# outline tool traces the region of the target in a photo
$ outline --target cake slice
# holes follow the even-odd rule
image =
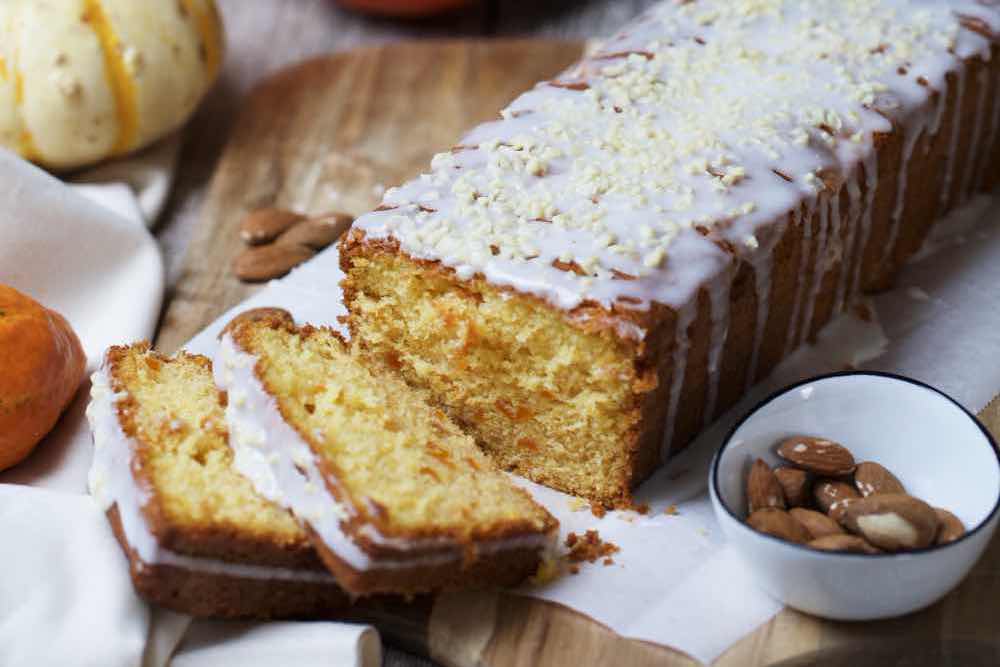
[[[147,343],[109,349],[100,370],[93,375],[91,401],[86,412],[94,434],[95,452],[89,478],[90,492],[106,511],[117,538],[129,560],[134,588],[147,600],[179,612],[208,617],[327,617],[346,607],[350,601],[323,566],[300,525],[288,512],[258,495],[248,481],[233,469],[224,414],[225,397],[213,383],[210,361],[204,357],[181,353],[169,358],[152,351]]]
[[[443,412],[430,406],[391,373],[362,365],[332,329],[296,326],[289,318],[272,317],[239,323],[223,336],[215,379],[231,396],[226,412],[236,454],[235,464],[262,494],[291,509],[306,526],[321,557],[344,589],[357,595],[385,592],[409,594],[448,589],[515,585],[534,572],[555,531],[557,521],[507,478]]]

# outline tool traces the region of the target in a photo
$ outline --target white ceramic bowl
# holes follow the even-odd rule
[[[818,377],[786,388],[767,399],[736,425],[716,455],[710,470],[709,488],[716,515],[727,538],[747,562],[759,585],[768,593],[791,607],[814,615],[841,620],[864,620],[897,616],[926,607],[942,597],[962,580],[987,546],[996,527],[1000,502],[1000,459],[991,436],[974,417],[952,399],[937,390],[908,378],[878,373],[848,372]],[[759,456],[772,466],[780,462],[773,449],[780,439],[797,434],[824,436],[849,447],[858,461],[872,460],[883,464],[899,478],[909,493],[955,513],[967,527],[967,535],[953,543],[900,554],[870,555],[820,552],[756,532],[743,523],[747,512],[745,485],[750,463]]]

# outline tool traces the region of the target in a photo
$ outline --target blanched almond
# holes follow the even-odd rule
[[[887,551],[894,551],[923,548],[933,543],[938,533],[938,516],[930,505],[914,497],[903,494],[878,494],[850,502],[840,521],[847,529],[863,537],[873,545]]]
[[[777,454],[784,459],[809,472],[819,475],[837,477],[851,474],[855,468],[854,458],[850,451],[838,443],[822,438],[807,436],[796,436],[782,440],[777,449]]]

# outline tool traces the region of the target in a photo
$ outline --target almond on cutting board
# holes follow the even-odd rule
[[[933,508],[939,520],[939,529],[935,540],[935,544],[947,544],[955,541],[963,536],[966,532],[965,527],[959,518],[949,511],[941,508]]]
[[[786,502],[789,507],[801,507],[810,504],[810,477],[808,473],[802,470],[788,466],[781,466],[773,470],[774,475],[782,487]]]
[[[933,543],[938,533],[939,520],[934,508],[921,500],[905,494],[879,494],[855,500],[849,503],[840,521],[849,530],[863,537],[874,546],[889,551],[924,548]]]
[[[803,544],[811,540],[808,530],[787,512],[781,509],[773,508],[765,508],[756,511],[748,517],[747,522],[753,529],[758,531],[786,541]]]
[[[821,511],[830,514],[832,509],[836,510],[845,506],[847,502],[861,497],[855,487],[843,481],[826,479],[820,479],[813,485],[813,498]]]
[[[810,548],[826,551],[855,553],[866,554],[877,554],[882,552],[870,544],[862,538],[855,535],[850,535],[845,533],[829,535],[815,539],[807,543]]]
[[[748,510],[751,514],[760,509],[771,507],[782,509],[786,507],[783,489],[769,466],[763,460],[758,458],[752,464],[747,480],[747,488]]]
[[[817,511],[803,508],[794,508],[789,510],[789,514],[804,526],[814,540],[831,535],[842,535],[846,534],[843,528],[835,521],[828,516]]]
[[[250,212],[242,219],[240,227],[240,237],[247,245],[259,245],[269,243],[277,238],[287,230],[300,221],[305,220],[306,216],[292,211],[276,208],[262,208]]]
[[[777,453],[783,459],[808,472],[827,477],[839,477],[849,475],[855,471],[855,459],[848,449],[839,444],[827,439],[809,436],[794,436],[783,440],[778,446]]]
[[[336,241],[344,231],[346,231],[353,221],[353,217],[343,213],[332,213],[322,216],[302,220],[293,225],[276,238],[275,243],[307,246],[315,250],[322,250]]]
[[[314,256],[316,252],[307,246],[270,244],[248,248],[235,258],[233,268],[236,275],[240,280],[247,282],[260,282],[278,278],[287,274],[293,268]]]
[[[896,476],[879,463],[867,461],[857,464],[854,476],[855,486],[863,498],[878,494],[905,494],[906,490]]]

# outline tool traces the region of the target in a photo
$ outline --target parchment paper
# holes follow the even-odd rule
[[[613,565],[593,564],[542,587],[521,589],[521,593],[559,602],[589,616],[626,636],[668,645],[707,663],[779,611],[782,606],[759,591],[738,555],[723,541],[705,490],[710,459],[733,423],[763,398],[783,386],[809,376],[855,366],[906,374],[941,388],[975,413],[1000,389],[1000,364],[991,363],[1000,345],[1000,291],[992,289],[1000,277],[1000,203],[984,198],[938,227],[937,239],[921,260],[905,268],[895,289],[872,300],[878,316],[869,322],[848,314],[828,325],[815,345],[802,348],[690,446],[638,490],[637,501],[650,503],[650,513],[612,512],[599,519],[569,496],[520,480],[560,521],[562,534],[597,529],[602,539],[620,546]],[[341,276],[336,249],[329,250],[226,314],[189,343],[190,350],[214,356],[216,334],[233,315],[250,307],[275,306],[290,310],[298,322],[339,326],[335,319],[344,312],[336,286]]]

